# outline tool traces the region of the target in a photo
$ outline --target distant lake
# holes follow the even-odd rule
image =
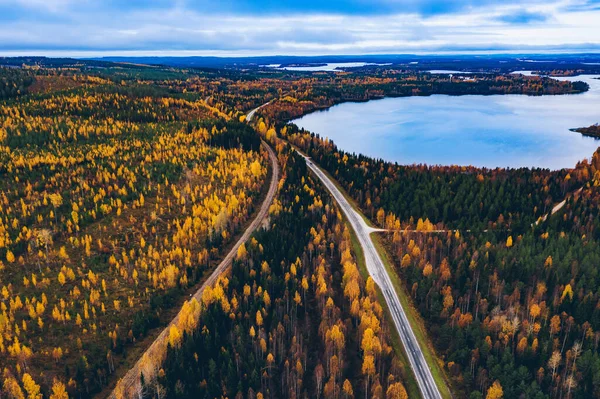
[[[441,95],[388,98],[361,103],[344,103],[323,111],[319,111],[292,121],[299,126],[333,140],[340,149],[404,164],[423,163],[433,165],[472,165],[482,167],[540,167],[554,169],[574,167],[577,162],[585,158],[590,158],[599,145],[600,141],[568,130],[572,128],[588,126],[600,122],[600,81],[590,74],[558,80],[580,80],[590,84],[590,90],[582,94],[545,96],[507,95],[482,96],[478,95],[453,96]]]
[[[388,65],[392,64],[382,64],[362,62],[347,62],[345,63],[327,63],[322,65],[318,65],[312,66],[309,64],[305,66],[291,66],[281,67],[281,64],[277,64],[261,65],[263,67],[282,70],[295,71],[309,72],[326,71],[333,71],[338,70],[344,68],[355,68],[359,67],[381,65],[379,66]]]

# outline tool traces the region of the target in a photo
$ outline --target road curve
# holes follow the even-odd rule
[[[221,274],[228,270],[232,261],[237,254],[238,248],[249,239],[252,234],[259,228],[268,215],[269,209],[272,203],[277,190],[279,180],[280,172],[278,161],[274,152],[266,142],[262,141],[262,145],[267,151],[271,162],[272,170],[271,180],[268,191],[259,211],[255,218],[218,266],[214,270],[208,278],[192,296],[200,303],[205,288],[213,285]],[[139,397],[140,389],[141,385],[140,380],[140,375],[143,369],[145,381],[150,381],[152,376],[147,375],[150,372],[157,372],[160,365],[151,370],[142,366],[144,356],[155,361],[165,358],[163,353],[165,346],[164,342],[168,339],[170,327],[177,324],[181,313],[178,313],[172,321],[168,324],[135,364],[117,384],[109,398],[134,398]]]
[[[368,272],[379,286],[383,294],[404,347],[412,369],[417,380],[423,399],[442,399],[441,395],[411,327],[383,263],[372,241],[370,234],[377,230],[367,225],[364,220],[350,204],[328,176],[307,157],[300,153],[304,157],[309,168],[315,173],[335,199],[343,211],[352,226],[363,249]]]
[[[260,106],[253,109],[246,114],[246,120],[247,122],[251,122],[256,112],[262,108],[270,104],[270,103],[275,100],[272,100]]]
[[[554,206],[549,213],[546,214],[535,222],[535,225],[537,225],[541,223],[541,222],[545,222],[548,218],[549,217],[553,215],[559,211],[565,206],[567,201],[570,197],[578,195],[582,192],[583,188],[584,187],[580,187],[580,188],[573,192],[567,194],[564,200]]]

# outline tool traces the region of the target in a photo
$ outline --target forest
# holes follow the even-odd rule
[[[338,180],[374,223],[389,230],[383,237],[385,247],[393,256],[395,267],[415,305],[427,323],[430,334],[456,391],[462,396],[472,398],[489,397],[489,388],[494,381],[499,381],[504,397],[563,397],[584,398],[600,396],[600,359],[598,353],[600,298],[598,294],[597,267],[600,251],[597,204],[600,169],[600,153],[595,153],[591,162],[583,161],[571,170],[496,169],[492,170],[457,167],[402,166],[339,151],[332,142],[287,124],[279,133],[305,151]],[[548,216],[551,206],[566,197],[566,205],[554,215]]]
[[[294,149],[302,150],[337,181],[371,224],[384,230],[376,235],[416,314],[423,322],[435,354],[456,398],[600,398],[600,295],[598,291],[600,152],[566,170],[481,168],[452,166],[402,165],[342,151],[333,143],[287,122],[292,118],[345,101],[362,101],[389,96],[522,94],[533,95],[578,93],[587,90],[586,84],[495,72],[465,76],[435,75],[397,66],[310,74],[252,68],[221,70],[189,67],[155,67],[111,62],[27,57],[1,60],[0,75],[0,396],[9,398],[128,397],[118,383],[135,362],[142,362],[138,397],[263,398],[408,398],[420,393],[379,289],[367,272],[359,245],[336,203]],[[268,217],[235,254],[231,267],[212,284],[205,283],[256,215],[273,176],[266,145],[275,150],[282,175]],[[166,330],[164,359],[144,356],[146,348]],[[265,104],[249,122],[246,113]],[[189,298],[203,286],[201,301]]]
[[[308,154],[341,183],[371,219],[386,228],[416,228],[419,220],[428,221],[439,228],[464,229],[510,229],[521,232],[549,212],[553,204],[560,202],[566,194],[579,187],[593,175],[586,161],[576,171],[561,170],[553,172],[542,169],[494,169],[454,166],[429,166],[425,165],[405,166],[340,151],[331,141],[326,141],[314,134],[299,129],[294,125],[287,125],[281,131],[283,136]]]
[[[364,74],[359,72],[335,74],[335,76],[325,75],[315,82],[313,77],[307,87],[300,87],[289,92],[285,92],[269,107],[263,109],[261,113],[269,123],[275,124],[290,120],[316,110],[325,109],[342,102],[360,102],[387,97],[428,96],[433,94],[464,95],[518,94],[531,95],[582,93],[588,90],[588,85],[583,82],[559,81],[545,77],[533,76],[525,76],[518,74],[501,75],[497,74],[477,74],[465,76],[440,75],[402,70],[385,70],[371,74]]]
[[[313,111],[327,108],[342,102],[361,102],[385,97],[424,96],[435,94],[464,95],[471,94],[487,95],[496,94],[518,94],[535,95],[580,93],[588,90],[587,84],[583,82],[559,81],[545,77],[533,76],[525,76],[518,74],[475,74],[466,79],[460,76],[436,75],[399,68],[399,69],[341,71],[334,73],[317,73],[308,75],[303,73],[283,71],[228,71],[218,76],[206,71],[197,76],[189,76],[185,79],[171,79],[157,83],[177,92],[194,92],[199,93],[210,102],[217,101],[239,111],[245,111],[273,101],[269,107],[262,108],[261,113],[267,124],[275,124],[290,120]]]
[[[166,96],[164,90],[145,85],[122,86],[90,76],[84,84],[46,93],[28,95],[0,106],[0,293],[1,297],[0,334],[4,391],[18,398],[22,388],[48,394],[56,389],[75,397],[88,397],[102,390],[120,364],[126,364],[129,349],[171,318],[181,299],[216,263],[229,242],[250,217],[259,199],[269,172],[266,158],[255,130],[199,100]],[[80,76],[62,77],[82,82]]]
[[[513,231],[478,233],[413,234],[397,231],[387,237],[387,244],[396,259],[397,270],[403,277],[423,315],[429,321],[436,343],[446,358],[448,371],[473,398],[482,397],[486,384],[496,379],[502,383],[505,397],[549,397],[560,396],[581,398],[596,397],[600,394],[598,344],[600,336],[597,267],[600,251],[597,222],[597,176],[583,186],[583,190],[569,199],[565,207],[550,219],[517,235]],[[600,160],[596,152],[591,169],[596,176]]]
[[[349,231],[338,210],[320,186],[308,176],[305,161],[285,148],[280,154],[284,169],[284,176],[276,203],[272,205],[270,227],[257,233],[246,246],[239,249],[230,274],[223,277],[202,299],[202,313],[197,325],[188,332],[173,331],[169,353],[156,381],[145,381],[145,396],[154,397],[162,391],[165,397],[341,397],[345,398],[364,397],[408,398],[401,376],[402,369],[390,343],[388,325],[378,302],[373,280],[361,277],[351,245]]]
[[[34,82],[34,78],[28,73],[16,68],[6,68],[0,67],[0,101],[16,97],[26,93],[28,87]]]

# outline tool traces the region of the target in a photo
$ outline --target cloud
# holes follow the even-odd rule
[[[498,16],[498,20],[506,23],[513,24],[520,24],[539,23],[547,21],[550,17],[548,15],[521,10],[514,13],[506,14],[499,17]]]
[[[302,14],[325,13],[343,15],[360,15],[365,16],[399,14],[418,14],[424,16],[438,15],[462,11],[484,6],[496,5],[521,4],[521,0],[305,0],[301,1],[295,0],[225,0],[219,1],[197,0],[190,0],[185,3],[187,8],[197,11],[239,13],[255,15],[269,15]],[[544,4],[544,0],[528,0],[533,4]]]
[[[494,0],[446,0],[308,0],[304,2],[285,0],[244,1],[240,0],[127,0],[0,0],[0,52],[49,53],[71,54],[85,52],[97,54],[137,53],[226,54],[262,55],[266,54],[397,53],[432,51],[546,49],[596,48],[600,43],[600,32],[596,25],[600,17],[599,1],[561,0],[517,2]]]
[[[595,11],[600,10],[600,0],[573,0],[568,3],[565,8],[565,11]]]
[[[8,9],[12,9],[16,11],[19,9],[23,9],[25,11],[46,11],[54,13],[59,12],[64,10],[68,7],[75,3],[75,0],[0,0],[0,7],[4,6],[4,8]]]

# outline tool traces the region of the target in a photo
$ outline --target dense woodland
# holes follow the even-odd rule
[[[28,95],[0,107],[0,333],[0,349],[4,391],[17,398],[23,389],[40,389],[44,394],[65,389],[70,395],[87,397],[101,390],[119,365],[127,359],[128,348],[170,319],[184,294],[217,262],[223,250],[252,214],[267,178],[268,164],[257,134],[248,126],[232,119],[202,101],[166,96],[164,90],[145,85],[117,85],[89,77],[85,85],[56,92]]]
[[[564,208],[546,221],[518,235],[513,232],[418,234],[396,232],[388,238],[388,246],[395,256],[397,268],[424,317],[429,321],[432,335],[445,358],[449,372],[472,398],[480,397],[487,384],[498,379],[504,388],[504,397],[568,397],[587,398],[600,396],[600,358],[598,354],[600,331],[598,263],[600,252],[597,210],[598,191],[596,177],[579,193],[571,197]],[[597,177],[600,160],[597,153],[590,168]]]
[[[341,152],[330,142],[288,125],[280,133],[308,153],[339,181],[375,223],[394,231],[385,237],[385,242],[408,292],[428,325],[430,335],[458,392],[463,396],[473,398],[488,397],[493,381],[499,381],[505,397],[600,397],[600,357],[598,353],[600,334],[600,297],[598,293],[598,262],[600,258],[600,233],[597,207],[600,170],[600,153],[595,154],[591,163],[584,161],[571,170],[551,172],[544,170],[492,170],[456,167],[401,166]],[[567,197],[566,207],[544,220],[551,207]]]
[[[404,398],[417,391],[372,280],[360,268],[350,232],[334,203],[285,141],[303,150],[337,179],[373,223],[390,231],[381,237],[410,296],[427,325],[433,343],[457,397],[501,397],[570,398],[600,397],[598,260],[600,256],[598,218],[600,155],[566,170],[518,169],[514,170],[416,165],[404,166],[340,151],[331,143],[286,123],[291,118],[344,101],[365,101],[386,96],[514,93],[531,95],[575,93],[587,90],[586,85],[518,75],[477,74],[464,77],[430,74],[394,67],[310,74],[281,71],[161,68],[91,61],[27,58],[2,61],[11,68],[0,68],[0,342],[0,396],[12,398],[54,398],[104,396],[179,310],[187,316],[169,330],[165,362],[144,358],[141,393],[144,397],[249,397]],[[201,284],[251,218],[270,179],[267,154],[261,147],[261,136],[277,150],[283,176],[267,223],[239,251],[230,271],[204,293],[202,301],[183,301]],[[245,112],[268,102],[251,125],[245,123]],[[554,205],[566,198],[566,205],[556,215],[547,215]]]
[[[387,97],[424,96],[435,94],[462,95],[522,94],[529,95],[558,94],[578,93],[589,90],[587,84],[583,82],[558,81],[553,79],[536,76],[483,74],[463,76],[441,75],[434,75],[427,73],[417,73],[400,70],[386,70],[373,76],[359,73],[350,73],[332,76],[326,74],[322,79],[312,78],[313,82],[301,90],[287,91],[270,106],[260,111],[266,120],[272,123],[287,121],[316,110],[327,108],[339,103],[351,101],[358,102]]]
[[[522,94],[533,95],[578,93],[588,90],[587,83],[562,81],[535,76],[487,74],[469,75],[469,79],[462,76],[438,75],[395,68],[380,70],[358,70],[310,74],[284,71],[266,72],[231,72],[216,76],[206,71],[198,76],[189,76],[185,79],[172,79],[162,83],[171,90],[198,93],[209,102],[217,101],[237,110],[245,111],[273,101],[269,107],[265,107],[261,112],[268,124],[289,120],[315,110],[327,108],[338,103],[350,101],[366,101],[387,96],[392,97],[439,94],[459,95],[472,94],[488,95],[493,94]]]
[[[25,94],[28,87],[34,82],[34,78],[29,74],[17,68],[6,68],[0,67],[0,101],[16,97],[22,94]]]
[[[177,333],[157,382],[146,384],[146,395],[153,397],[164,389],[165,397],[281,397],[298,398],[303,397],[350,398],[354,397],[407,398],[400,376],[401,367],[389,342],[388,327],[377,299],[374,283],[361,277],[351,247],[349,231],[336,207],[307,173],[306,164],[299,156],[285,151],[280,157],[285,167],[284,176],[276,203],[271,208],[270,227],[257,233],[247,245],[240,249],[231,271],[203,296],[203,310],[199,323],[191,334],[184,333],[180,339]]]
[[[559,202],[569,193],[581,187],[591,176],[591,169],[584,163],[575,171],[564,170],[553,172],[541,169],[491,169],[455,166],[433,166],[421,165],[405,166],[339,151],[333,142],[324,140],[313,134],[300,130],[294,125],[288,125],[281,130],[283,136],[305,151],[334,176],[348,191],[369,217],[382,227],[393,228],[417,228],[419,219],[426,220],[440,228],[481,229],[510,229],[520,232],[527,229],[541,217],[547,214],[555,203]]]

